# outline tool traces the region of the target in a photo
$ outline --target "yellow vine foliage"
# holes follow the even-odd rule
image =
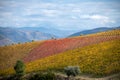
[[[44,58],[31,62],[26,64],[26,72],[38,71],[39,70],[56,69],[62,69],[67,66],[71,66],[76,65],[80,66],[80,68],[82,72],[98,74],[110,74],[115,72],[119,72],[120,70],[120,40],[118,39],[119,40],[115,40],[104,42],[97,44],[92,45],[81,48],[76,48],[78,49],[71,50],[58,54]],[[0,47],[0,75],[5,74],[10,74],[14,73],[13,65],[16,63],[16,60],[21,59],[25,56],[34,48],[40,44],[42,42],[31,42],[33,43],[17,44],[13,45],[4,47]],[[109,36],[120,35],[120,30],[111,30],[113,31],[101,32],[101,33],[86,35],[89,36],[95,36],[99,35],[104,36]],[[85,36],[80,36],[83,37]]]
[[[16,44],[8,46],[0,47],[0,70],[3,69],[10,68],[8,67],[13,67],[17,60],[22,60],[22,58],[28,54],[31,50],[39,45],[41,45],[39,44],[43,42],[41,41],[37,41],[35,42],[29,42],[22,44]]]
[[[59,54],[51,56],[38,60],[31,62],[27,64],[26,65],[26,72],[36,71],[40,70],[55,69],[62,69],[66,66],[71,66],[76,65],[80,66],[81,71],[83,72],[97,74],[110,74],[115,72],[119,72],[120,70],[120,40],[112,40],[114,41],[109,41],[85,47],[72,50],[64,52],[64,53]]]
[[[75,38],[79,37],[94,36],[111,36],[120,35],[120,29],[115,29],[117,30],[112,30],[101,32],[97,32],[99,33],[85,35],[83,33],[83,36],[78,36]],[[76,37],[72,37],[74,38]]]
[[[101,32],[94,34],[90,34],[92,35],[96,36],[95,35],[97,36],[98,35],[105,36],[109,36],[120,35],[120,29],[115,29],[117,30],[111,30],[103,32]]]

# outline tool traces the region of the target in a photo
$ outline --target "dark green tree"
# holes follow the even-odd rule
[[[23,62],[19,60],[16,62],[16,66],[15,64],[14,69],[16,73],[16,75],[21,76],[23,76],[25,73],[25,66]]]
[[[18,44],[21,44],[19,41]]]
[[[34,42],[34,40],[31,41]]]

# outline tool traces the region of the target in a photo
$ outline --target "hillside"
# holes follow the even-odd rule
[[[40,70],[53,69],[55,70],[62,69],[66,66],[75,65],[79,65],[82,72],[85,73],[102,74],[104,75],[118,72],[120,71],[120,63],[119,65],[120,57],[120,44],[119,46],[120,42],[120,39],[116,39],[118,40],[114,40],[101,43],[88,46],[82,48],[78,48],[73,50],[71,50],[58,54],[51,56],[38,60],[32,62],[27,64],[27,69],[25,70],[29,72],[32,71]]]
[[[105,27],[100,27],[102,28],[98,28],[87,30],[81,31],[73,34],[68,37],[71,37],[78,36],[82,35],[93,34],[100,32],[107,31],[115,29],[120,29],[120,27],[111,28]]]
[[[116,73],[120,71],[120,63],[119,65],[120,58],[120,54],[119,56],[120,50],[120,40],[118,39],[115,40],[104,42],[97,44],[92,45],[81,48],[77,48],[73,50],[66,51],[62,53],[51,56],[34,61],[31,62],[26,64],[26,72],[29,72],[41,70],[49,70],[47,69],[56,70],[64,70],[62,69],[66,66],[70,66],[75,65],[80,66],[80,68],[83,74],[84,73],[88,73],[100,75],[106,75]],[[10,69],[2,70],[1,69],[0,74],[7,74],[14,73],[14,72],[13,68],[8,68]]]
[[[8,46],[0,47],[0,70],[3,69],[10,68],[8,67],[13,67],[13,66],[16,62],[16,61],[21,59],[25,57],[27,55],[28,55],[29,52],[36,47],[42,43],[44,41],[38,41],[34,42],[30,42],[22,44],[16,44]]]
[[[21,59],[25,61],[27,66],[27,72],[35,71],[39,70],[54,69],[61,69],[65,66],[70,65],[80,65],[80,68],[81,66],[83,72],[88,72],[86,71],[96,74],[96,73],[101,74],[110,74],[113,72],[119,71],[118,65],[119,55],[120,45],[119,47],[120,41],[120,30],[118,29],[119,30],[115,30],[104,32],[83,36],[76,37],[70,38],[49,40],[37,42],[28,42],[30,43],[12,45],[10,46],[0,47],[0,67],[0,74],[7,74],[15,72],[9,67],[13,67],[16,61],[17,60]],[[102,71],[108,70],[107,69],[107,66],[109,71],[109,69],[112,71],[104,72],[100,73],[101,68],[106,69]],[[115,68],[111,63],[113,62],[116,66]],[[91,70],[91,68],[96,68],[93,70]],[[91,63],[94,63],[94,66],[92,67],[93,64]],[[88,64],[86,64],[87,62],[88,60]],[[97,72],[93,71],[96,70]],[[113,61],[110,60],[113,59]],[[71,62],[71,63],[69,62],[70,60]],[[98,64],[102,63],[101,64],[101,65]],[[111,67],[112,65],[114,67]],[[99,55],[99,59],[98,57]],[[89,61],[90,59],[90,63]],[[65,64],[64,62],[65,60]],[[104,62],[105,60],[105,64]],[[108,66],[109,65],[109,68]],[[111,64],[111,66],[110,65]]]
[[[116,39],[120,39],[120,30],[111,30],[113,31],[103,32],[99,33],[85,36],[70,38],[61,39],[57,40],[48,40],[43,43],[39,46],[32,50],[24,59],[25,62],[29,62],[37,59],[46,57],[52,55],[60,53],[65,51],[70,50],[81,47],[87,46],[92,44],[96,44],[101,42],[108,41]]]
[[[1,45],[0,46],[7,45],[14,43],[18,43],[29,42],[33,40],[37,40],[35,41],[40,40],[44,40],[51,39],[53,37],[57,37],[51,34],[45,33],[38,31],[23,31],[16,28],[6,28],[0,27],[0,34],[3,38],[4,36],[4,40],[2,37],[0,40]]]

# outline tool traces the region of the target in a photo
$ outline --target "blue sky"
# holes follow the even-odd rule
[[[66,29],[75,30],[79,29],[81,30],[94,28],[103,27],[115,27],[120,26],[120,0],[0,0],[0,26],[3,27],[40,27],[44,25],[51,25],[49,26],[44,26],[47,27],[52,27],[60,29]]]

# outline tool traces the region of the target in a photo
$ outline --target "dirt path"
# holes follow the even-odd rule
[[[98,78],[92,78],[89,76],[84,75],[75,77],[75,79],[70,79],[73,80],[120,80],[120,73],[112,75],[106,77]],[[63,74],[57,73],[55,74],[58,75],[62,77],[64,77],[62,79],[65,78],[63,79],[67,80],[66,79],[67,76]],[[57,79],[60,80],[61,80],[61,79]]]

